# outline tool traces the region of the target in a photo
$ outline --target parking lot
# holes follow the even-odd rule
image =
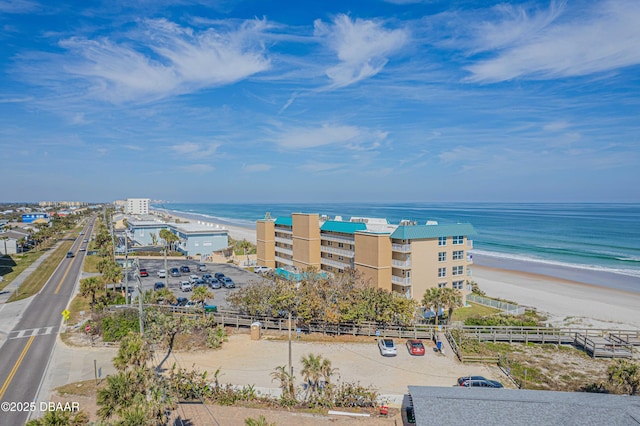
[[[182,291],[180,287],[180,281],[188,281],[191,275],[196,275],[200,277],[207,273],[213,275],[219,272],[231,278],[235,284],[235,288],[228,289],[223,287],[216,289],[208,288],[215,296],[213,301],[209,301],[206,303],[216,305],[220,309],[224,309],[228,308],[226,297],[229,293],[245,286],[250,281],[256,281],[261,279],[260,275],[247,271],[232,264],[210,263],[204,263],[207,267],[207,271],[199,271],[198,266],[201,262],[183,259],[177,260],[168,258],[167,263],[167,272],[168,287],[176,297],[185,297],[190,299],[191,291]],[[142,289],[143,292],[154,289],[154,283],[159,282],[165,283],[165,278],[158,278],[158,271],[165,269],[164,259],[153,259],[139,258],[139,267],[148,271],[148,277],[141,277]],[[188,273],[182,272],[178,278],[173,276],[168,272],[173,268],[179,269],[183,266],[188,266],[190,270]],[[134,269],[129,271],[129,286],[134,287],[136,282]]]

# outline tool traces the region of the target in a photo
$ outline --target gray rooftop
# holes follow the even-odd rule
[[[477,388],[409,386],[409,392],[412,397],[417,425],[449,424],[516,425],[640,425],[640,397],[589,393]]]

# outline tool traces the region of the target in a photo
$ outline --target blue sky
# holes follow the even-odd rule
[[[1,201],[75,200],[102,201],[133,197],[189,202],[498,201],[640,201],[640,2],[635,0],[517,2],[392,0],[291,2],[287,1],[203,1],[142,0],[76,1],[0,0],[0,139]]]

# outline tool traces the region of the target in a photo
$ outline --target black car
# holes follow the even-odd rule
[[[190,269],[189,266],[185,265],[184,265],[180,267],[180,272],[183,273],[190,273]]]
[[[154,286],[154,290],[156,291],[165,288],[165,286],[164,282],[155,282]]]
[[[186,305],[188,301],[188,298],[184,297],[179,297],[175,300],[177,301],[171,305],[174,306],[179,306],[181,307]]]
[[[181,274],[179,268],[175,267],[170,269],[170,275],[173,277],[177,277],[181,276]]]
[[[476,387],[499,388],[503,388],[503,386],[500,382],[493,380],[487,379],[482,376],[468,376],[466,377],[462,377],[458,378],[458,385],[465,387]]]
[[[216,279],[220,280],[222,278],[226,276],[224,274],[220,272],[216,272],[214,275]]]

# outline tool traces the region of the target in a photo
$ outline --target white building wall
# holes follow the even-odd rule
[[[129,198],[126,200],[125,211],[126,214],[131,214],[144,215],[149,214],[150,199],[142,198]]]

